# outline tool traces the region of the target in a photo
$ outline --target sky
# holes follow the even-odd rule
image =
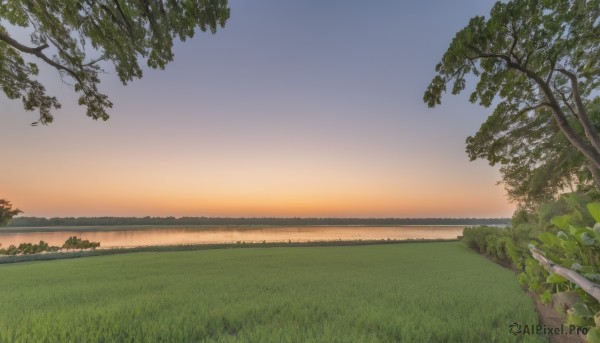
[[[77,106],[77,97],[70,87],[61,83],[56,71],[40,63],[40,79],[62,103],[62,109],[55,112],[55,122],[47,126],[29,126],[39,115],[24,110],[20,101],[9,100],[0,93],[0,143],[3,147],[0,171],[0,198],[8,199],[28,216],[148,216],[315,217],[510,217],[515,206],[508,201],[497,169],[483,161],[470,162],[465,152],[465,137],[473,135],[492,110],[468,102],[468,92],[457,96],[447,95],[440,106],[430,110],[422,101],[423,93],[435,73],[434,69],[455,34],[475,15],[487,15],[494,1],[483,0],[379,1],[354,1],[230,0],[231,18],[217,34],[203,33],[174,46],[175,59],[163,70],[144,69],[144,77],[123,87],[112,69],[108,69],[99,88],[114,102],[108,122],[95,121],[85,116],[85,108]]]

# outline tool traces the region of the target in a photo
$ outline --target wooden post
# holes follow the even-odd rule
[[[600,303],[600,285],[593,283],[573,270],[564,267],[556,264],[548,259],[538,250],[534,247],[531,247],[530,250],[534,259],[541,263],[547,270],[551,272],[559,275],[578,285],[586,292],[594,298]]]

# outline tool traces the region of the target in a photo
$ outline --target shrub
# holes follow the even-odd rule
[[[91,242],[88,240],[82,240],[75,236],[68,238],[62,248],[57,246],[49,246],[49,244],[41,240],[38,244],[26,243],[22,243],[17,247],[13,245],[10,246],[6,249],[0,249],[0,255],[26,255],[35,254],[43,252],[55,252],[64,249],[79,249],[81,250],[90,249],[94,250],[100,246],[100,242]]]
[[[90,249],[94,250],[101,245],[99,242],[91,242],[88,240],[82,240],[76,236],[73,236],[68,238],[65,242],[63,246],[63,249],[81,249],[79,250]]]
[[[466,227],[463,231],[462,243],[463,242],[472,249],[482,254],[487,256],[493,260],[506,265],[512,263],[509,256],[510,242],[510,237],[506,228],[483,226],[479,226],[477,227]]]

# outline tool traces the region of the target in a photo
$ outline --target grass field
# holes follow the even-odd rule
[[[516,322],[534,324],[538,322],[531,299],[519,288],[513,273],[489,261],[456,242],[336,247],[258,248],[127,254],[52,261],[0,265],[0,342],[148,342],[163,341],[186,342],[488,342],[537,341],[535,336],[514,336],[509,333],[509,323]]]

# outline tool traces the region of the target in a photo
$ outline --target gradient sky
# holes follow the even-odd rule
[[[231,18],[216,35],[202,34],[174,47],[175,59],[163,72],[146,68],[144,77],[124,87],[110,68],[100,87],[114,103],[109,122],[95,122],[84,115],[85,109],[76,105],[76,95],[68,86],[61,84],[56,71],[39,64],[43,70],[40,76],[51,94],[58,96],[64,108],[55,112],[55,122],[49,126],[31,127],[38,114],[24,111],[20,102],[1,96],[0,143],[3,147],[0,174],[0,197],[9,199],[29,216],[288,216],[367,217],[487,217],[510,216],[515,207],[506,198],[497,169],[482,161],[470,162],[464,150],[466,136],[474,134],[491,110],[468,103],[468,94],[446,97],[440,107],[429,110],[422,100],[424,90],[434,74],[434,68],[453,37],[475,15],[487,15],[494,1],[472,0],[402,1],[230,0]]]

